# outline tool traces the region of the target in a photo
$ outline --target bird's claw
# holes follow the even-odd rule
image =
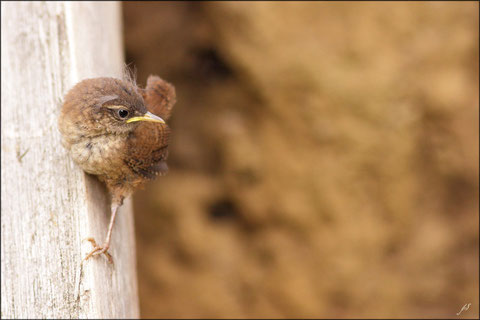
[[[94,238],[87,238],[83,240],[86,240],[92,243],[93,248],[92,251],[81,261],[85,261],[89,259],[90,257],[102,254],[104,254],[109,262],[109,263],[113,264],[113,260],[112,256],[108,253],[109,246],[107,245],[101,246],[97,245],[97,244]]]

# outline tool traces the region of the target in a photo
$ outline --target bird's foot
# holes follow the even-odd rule
[[[108,244],[101,246],[97,245],[97,244],[94,238],[87,238],[83,240],[86,240],[92,243],[93,248],[92,251],[81,261],[85,261],[92,257],[97,255],[104,254],[110,263],[113,264],[113,260],[112,256],[108,253],[109,245],[110,244]]]

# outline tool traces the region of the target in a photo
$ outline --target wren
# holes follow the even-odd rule
[[[99,246],[93,238],[87,238],[93,245],[93,249],[83,260],[87,260],[93,256],[105,254],[110,263],[114,262],[108,252],[117,210],[123,204],[123,200],[146,182],[166,173],[168,169],[166,162],[168,154],[170,130],[165,121],[169,118],[176,99],[174,87],[157,76],[150,75],[145,89],[139,88],[129,75],[123,80],[112,78],[96,78],[83,80],[77,84],[66,94],[58,121],[59,130],[62,135],[62,144],[76,163],[87,173],[97,176],[100,181],[104,182],[111,196],[111,217],[104,244]]]

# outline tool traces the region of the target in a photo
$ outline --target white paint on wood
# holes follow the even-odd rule
[[[86,262],[81,270],[81,259],[91,250],[91,244],[81,240],[92,235],[100,244],[105,237],[110,213],[105,187],[94,178],[85,174],[71,160],[61,145],[57,122],[62,97],[77,82],[85,78],[104,76],[120,77],[123,64],[120,3],[114,2],[1,2],[1,10],[1,70],[2,74],[1,93],[1,182],[1,241],[1,318],[139,318],[133,221],[131,202],[127,200],[119,213],[114,230],[110,252],[114,256],[115,265],[110,265],[104,257],[97,257]]]

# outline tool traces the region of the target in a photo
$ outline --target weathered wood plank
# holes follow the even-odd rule
[[[134,233],[131,202],[127,201],[119,213],[113,235],[111,252],[115,260],[113,267],[103,257],[87,260],[81,272],[80,261],[91,248],[88,242],[81,240],[92,235],[101,242],[105,236],[109,215],[109,205],[105,189],[95,178],[85,175],[70,159],[60,143],[57,121],[63,95],[78,81],[85,78],[103,76],[121,76],[123,63],[120,6],[114,2],[2,2],[2,34],[1,141],[2,153],[1,162],[2,196],[1,217],[1,273],[1,318],[135,318],[139,316],[136,273]]]

